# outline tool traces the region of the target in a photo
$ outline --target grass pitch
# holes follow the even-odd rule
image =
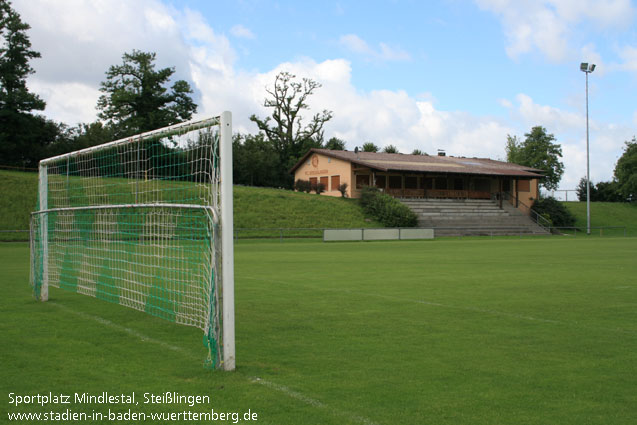
[[[52,288],[49,303],[33,302],[28,284],[28,245],[0,243],[1,288],[0,329],[2,333],[0,385],[6,401],[7,394],[90,393],[163,393],[167,391],[187,395],[210,395],[209,405],[160,404],[52,406],[88,413],[105,410],[151,412],[207,411],[256,413],[261,424],[633,424],[637,412],[637,238],[602,238],[475,239],[406,242],[348,243],[240,241],[236,246],[236,298],[237,372],[209,372],[200,364],[205,356],[201,332],[99,300]],[[0,411],[4,423],[8,412],[51,410],[51,406],[12,406],[5,402]],[[106,420],[87,423],[113,423]]]

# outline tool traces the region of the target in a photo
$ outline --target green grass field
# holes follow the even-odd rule
[[[0,384],[4,398],[0,422],[7,423],[7,413],[72,409],[90,414],[94,411],[180,412],[186,409],[195,412],[257,412],[259,424],[634,424],[637,411],[637,239],[633,238],[553,238],[452,239],[416,242],[348,243],[241,241],[236,247],[236,303],[237,371],[215,373],[201,367],[205,352],[200,331],[102,301],[52,288],[49,303],[34,302],[28,282],[28,246],[22,243],[0,243],[1,285],[0,330],[2,334]],[[135,392],[139,400],[144,392],[210,396],[210,403],[192,407],[182,404],[11,406],[7,394],[89,393],[100,394],[104,391],[114,394]],[[107,420],[82,423],[114,423]]]

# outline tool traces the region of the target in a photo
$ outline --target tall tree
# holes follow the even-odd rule
[[[365,152],[377,152],[381,149],[378,146],[371,142],[367,142],[362,145],[362,151]]]
[[[383,150],[384,153],[399,153],[399,152],[398,148],[394,145],[390,145],[392,144],[385,146]]]
[[[308,124],[303,125],[301,113],[305,110],[309,110],[308,99],[316,90],[320,88],[321,84],[305,77],[300,81],[296,80],[296,76],[287,72],[282,72],[275,76],[274,89],[266,88],[268,96],[264,102],[264,106],[272,109],[272,115],[263,119],[253,114],[250,118],[264,134],[266,139],[275,149],[279,156],[287,188],[293,188],[293,177],[286,173],[310,147],[322,147],[324,134],[323,126],[334,116],[331,111],[325,110],[312,116]]]
[[[514,163],[542,170],[545,176],[540,185],[549,190],[553,190],[557,189],[562,176],[564,172],[564,165],[560,160],[562,157],[562,149],[560,145],[552,142],[556,140],[553,134],[547,134],[546,129],[540,125],[532,128],[530,132],[525,134],[525,140],[521,143],[517,136],[507,136],[507,143],[505,148],[508,162]]]
[[[587,181],[586,177],[582,177],[579,182],[576,191],[577,195],[580,202],[585,202],[587,199]],[[598,196],[595,184],[591,180],[590,184],[590,188],[591,202],[598,201]]]
[[[505,152],[507,157],[507,162],[513,163],[517,163],[522,160],[520,157],[521,147],[522,143],[517,135],[507,135],[507,140],[505,148]]]
[[[33,116],[30,112],[44,110],[45,102],[37,95],[29,92],[26,83],[27,76],[35,72],[29,63],[31,59],[40,58],[40,53],[33,50],[27,32],[30,28],[28,24],[22,21],[20,16],[11,6],[11,2],[4,0],[0,0],[0,74],[0,162],[26,166],[33,166],[41,156],[45,145],[50,141],[47,137],[51,135],[56,125],[40,117]]]
[[[637,140],[634,136],[631,142],[626,141],[623,154],[618,160],[614,171],[614,175],[617,182],[619,191],[625,200],[633,201],[637,201]]]
[[[334,150],[345,150],[345,141],[335,137],[332,137],[326,142],[324,147],[325,149]]]
[[[122,58],[124,62],[120,65],[112,65],[106,73],[106,81],[102,82],[100,90],[104,93],[98,100],[99,118],[106,121],[107,125],[112,126],[117,137],[123,137],[138,133],[155,129],[189,120],[198,107],[190,96],[193,92],[189,84],[183,80],[178,80],[168,89],[167,84],[175,71],[174,67],[156,70],[154,62],[156,58],[156,53],[133,50],[132,53],[125,53]]]

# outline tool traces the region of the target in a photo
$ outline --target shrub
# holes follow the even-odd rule
[[[325,186],[324,184],[319,182],[318,184],[312,186],[312,189],[317,193],[315,194],[319,194],[319,195],[325,191]]]
[[[554,198],[550,197],[544,199],[536,200],[531,208],[539,214],[551,222],[552,226],[559,227],[570,227],[574,226],[576,219],[574,215],[560,202]]]
[[[295,182],[295,189],[300,192],[302,192],[309,193],[312,189],[312,187],[309,181],[300,179]]]
[[[346,197],[347,195],[347,190],[348,184],[346,183],[344,183],[338,186],[338,191],[341,193],[342,197]]]
[[[371,187],[365,187],[362,191],[359,201],[364,211],[369,215],[373,217],[387,227],[415,227],[417,224],[417,217],[413,211],[408,207],[389,195],[380,192],[377,188]]]

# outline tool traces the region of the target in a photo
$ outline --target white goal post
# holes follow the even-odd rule
[[[170,126],[40,161],[38,203],[31,217],[31,284],[37,299],[47,302],[51,286],[91,296],[145,312],[177,323],[202,329],[209,354],[208,365],[226,370],[235,370],[233,211],[232,160],[232,117],[229,111],[217,117]]]

